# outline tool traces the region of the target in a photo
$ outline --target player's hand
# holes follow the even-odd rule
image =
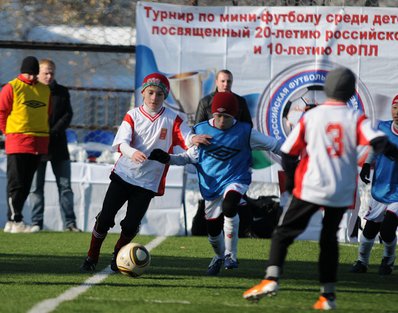
[[[134,152],[131,158],[135,163],[143,163],[147,158],[145,154],[140,151],[135,151],[137,152]]]
[[[370,178],[370,164],[365,162],[360,172],[360,177],[362,181],[366,184],[370,183],[369,176]]]
[[[192,144],[198,146],[200,144],[209,145],[210,143],[210,139],[213,138],[209,135],[203,134],[199,135],[194,135],[191,139]]]
[[[160,149],[154,149],[150,154],[148,158],[150,160],[155,160],[161,163],[165,164],[169,163],[170,159],[170,155],[166,152]]]

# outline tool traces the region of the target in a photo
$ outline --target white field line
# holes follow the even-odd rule
[[[62,302],[73,300],[86,291],[91,287],[101,282],[114,272],[110,269],[110,265],[100,272],[89,278],[80,285],[76,287],[70,288],[60,295],[58,297],[44,300],[38,303],[29,310],[28,313],[47,313],[51,312],[57,308]],[[162,237],[157,237],[146,245],[146,248],[150,251],[156,247],[164,241],[167,237],[161,236]]]

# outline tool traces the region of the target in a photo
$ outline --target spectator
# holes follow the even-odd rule
[[[42,157],[40,164],[33,179],[30,194],[30,199],[32,206],[32,225],[31,232],[37,232],[43,229],[44,205],[44,190],[46,167],[49,160],[55,176],[58,190],[60,208],[66,231],[78,232],[82,231],[77,228],[74,210],[73,192],[71,186],[71,167],[69,153],[67,145],[66,130],[69,126],[73,116],[69,92],[67,88],[58,84],[55,78],[56,64],[51,60],[47,59],[43,59],[39,61],[40,67],[38,81],[50,87],[51,93],[52,110],[49,121],[50,125],[50,136],[48,154]]]
[[[356,82],[355,75],[348,68],[339,68],[332,71],[327,75],[324,88],[327,98],[324,103],[305,113],[297,125],[293,129],[282,146],[282,164],[286,174],[286,189],[293,193],[292,199],[283,218],[273,234],[268,264],[264,280],[243,293],[243,297],[248,300],[257,300],[266,295],[271,296],[275,295],[279,288],[279,279],[282,272],[289,245],[293,243],[294,239],[304,231],[314,213],[323,208],[324,214],[319,242],[320,246],[319,264],[321,293],[312,308],[322,310],[336,309],[335,285],[337,280],[338,254],[338,243],[336,234],[341,220],[347,208],[353,204],[357,175],[357,146],[370,144],[378,154],[381,150],[390,157],[398,158],[398,148],[390,144],[384,133],[371,127],[371,122],[363,115],[347,107],[346,102],[354,95]],[[302,160],[297,162],[300,155]]]
[[[240,122],[235,119],[239,111],[239,105],[236,97],[231,92],[220,92],[215,94],[211,109],[214,117],[209,120],[195,125],[193,129],[195,134],[208,134],[212,136],[210,145],[194,146],[185,153],[178,155],[170,155],[164,151],[156,150],[149,157],[164,163],[183,165],[190,163],[195,164],[198,172],[200,191],[205,201],[205,215],[209,242],[213,248],[215,254],[208,267],[206,274],[210,276],[218,275],[223,265],[227,269],[238,268],[238,261],[237,257],[239,222],[238,207],[251,182],[251,149],[258,149],[269,150],[279,155],[280,144],[275,138],[266,136],[255,130],[248,123]]]
[[[233,75],[228,69],[223,69],[218,71],[216,75],[216,90],[208,95],[207,95],[200,100],[195,116],[195,124],[205,121],[207,121],[213,117],[211,107],[213,98],[217,92],[232,92],[231,90],[233,82]],[[237,94],[234,94],[238,101],[239,107],[236,119],[240,121],[248,123],[253,127],[251,116],[245,99]]]
[[[203,143],[208,143],[206,136],[188,136],[190,128],[179,116],[170,109],[163,106],[164,101],[167,97],[170,89],[168,80],[163,74],[153,73],[144,78],[142,85],[143,104],[127,112],[119,128],[113,143],[113,148],[122,154],[117,162],[110,176],[111,181],[105,196],[101,212],[97,215],[87,256],[80,268],[82,272],[90,272],[94,271],[99,258],[101,246],[110,228],[114,226],[115,215],[127,200],[127,209],[125,217],[121,222],[121,232],[120,237],[115,246],[111,263],[111,269],[117,272],[116,257],[121,247],[129,243],[138,233],[141,221],[144,216],[153,197],[163,195],[165,186],[165,178],[169,167],[147,159],[150,151],[157,148],[169,151],[178,145],[186,149],[189,142],[196,144]]]
[[[3,231],[13,233],[30,232],[30,227],[23,222],[23,206],[28,196],[34,174],[39,164],[41,156],[48,153],[49,135],[50,94],[49,87],[37,81],[37,76],[39,72],[39,62],[34,56],[28,56],[23,61],[20,70],[20,74],[2,88],[0,95],[0,130],[6,135],[5,148],[7,156],[7,196],[8,211],[7,216],[8,220]]]
[[[381,275],[391,275],[395,259],[395,253],[397,242],[396,232],[398,221],[398,163],[394,161],[382,154],[376,156],[375,161],[371,192],[372,197],[370,201],[369,208],[365,216],[366,223],[360,239],[358,258],[354,264],[350,271],[354,273],[363,273],[367,272],[370,254],[372,248],[376,237],[379,232],[384,245],[384,254],[378,272]],[[398,146],[398,94],[392,101],[391,113],[393,120],[379,122],[377,128],[385,133],[391,142]],[[368,185],[369,181],[371,164],[374,158],[373,152],[367,159],[360,173],[360,179]]]

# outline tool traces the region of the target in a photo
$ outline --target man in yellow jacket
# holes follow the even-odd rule
[[[49,116],[51,108],[49,87],[37,81],[37,76],[39,72],[39,62],[34,56],[27,56],[22,63],[20,73],[17,77],[5,85],[0,92],[0,129],[6,137],[5,142],[5,151],[7,155],[7,201],[8,205],[7,222],[4,228],[4,232],[17,233],[26,232],[30,232],[30,227],[24,224],[22,212],[24,204],[29,194],[33,176],[39,164],[42,155],[48,153],[49,135]]]

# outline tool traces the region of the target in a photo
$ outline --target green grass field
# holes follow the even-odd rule
[[[241,239],[239,243],[240,269],[229,271],[223,270],[218,277],[205,277],[204,273],[212,255],[211,249],[205,237],[169,237],[151,252],[152,258],[151,266],[141,278],[132,278],[118,274],[112,274],[98,284],[93,285],[74,299],[61,302],[52,312],[88,312],[92,313],[109,312],[224,312],[312,312],[311,306],[318,296],[317,267],[318,246],[317,242],[297,241],[290,248],[280,291],[276,297],[263,299],[258,303],[250,303],[242,298],[242,294],[246,289],[259,282],[263,275],[265,262],[268,255],[270,240]],[[77,233],[45,232],[34,234],[7,234],[0,232],[0,295],[1,301],[0,312],[28,312],[37,304],[44,300],[58,297],[72,288],[81,286],[91,275],[79,273],[79,267],[86,253],[91,234],[87,233]],[[372,252],[371,265],[367,274],[352,274],[347,272],[357,255],[357,245],[340,245],[340,262],[337,298],[338,310],[342,312],[398,312],[398,270],[389,277],[380,277],[377,272],[382,253],[382,246],[377,244]],[[113,246],[119,235],[110,233],[104,243],[100,262],[97,267],[100,272],[109,264]],[[139,236],[133,241],[148,244],[155,237]]]

